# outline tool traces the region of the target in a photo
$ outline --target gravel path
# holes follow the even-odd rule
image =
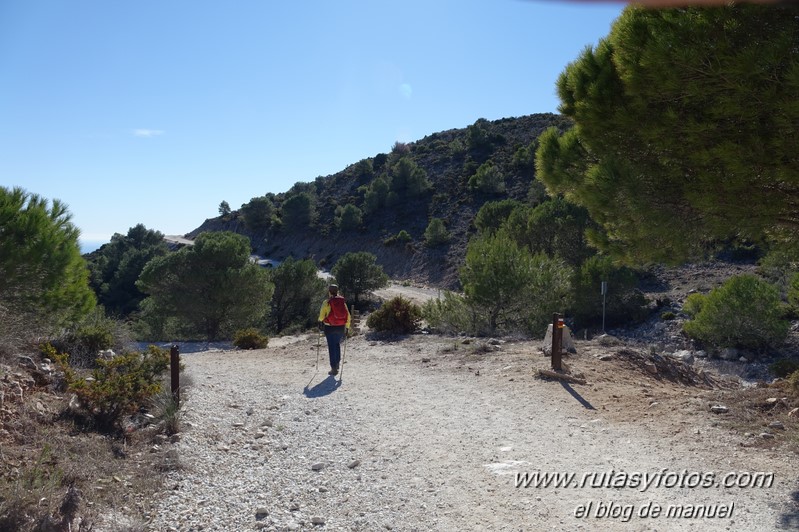
[[[603,413],[602,395],[593,387],[571,387],[534,378],[532,368],[543,357],[534,354],[536,342],[509,344],[492,353],[466,349],[450,338],[420,335],[397,342],[380,342],[357,336],[348,342],[342,382],[327,376],[326,349],[322,344],[319,371],[315,373],[316,335],[273,340],[266,350],[244,352],[216,351],[183,356],[192,384],[184,395],[183,432],[176,446],[183,468],[170,472],[149,530],[444,530],[694,530],[773,530],[799,523],[790,498],[797,495],[796,476],[788,462],[756,449],[744,449],[704,418],[695,418],[673,436],[644,423],[614,421]],[[644,473],[664,485],[682,473],[682,483],[692,483],[704,472],[722,474],[733,471],[775,473],[772,488],[635,487],[635,473]],[[614,483],[616,487],[516,488],[517,473],[596,473],[586,483]],[[642,517],[655,507],[732,513],[732,517]]]

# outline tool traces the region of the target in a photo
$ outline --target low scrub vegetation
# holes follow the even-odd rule
[[[367,318],[367,326],[377,332],[396,334],[409,334],[417,331],[421,324],[422,313],[420,307],[409,300],[399,296],[389,300]]]
[[[234,336],[233,344],[240,349],[244,349],[248,350],[253,349],[262,349],[267,347],[269,339],[268,337],[262,334],[256,328],[247,328],[236,332]]]
[[[731,278],[719,287],[714,289],[706,295],[693,295],[686,302],[686,312],[694,318],[684,324],[684,329],[688,335],[711,347],[719,349],[734,347],[759,352],[782,343],[785,339],[789,328],[789,323],[783,319],[780,295],[776,287],[753,275],[742,275]]]
[[[102,351],[111,349],[120,351],[129,339],[123,323],[105,316],[102,308],[98,307],[90,314],[77,323],[65,329],[64,333],[53,339],[51,343],[59,353],[69,353],[69,359],[71,367],[82,367],[86,368],[94,366],[98,355]]]
[[[781,359],[771,364],[769,367],[770,372],[776,377],[781,378],[786,378],[795,372],[799,371],[799,361],[788,359]]]
[[[64,373],[64,377],[69,390],[75,393],[82,407],[91,418],[96,428],[103,432],[112,432],[120,429],[123,416],[133,413],[161,390],[161,378],[170,364],[169,352],[151,345],[145,353],[130,352],[107,359],[97,358],[97,368],[93,369],[90,375],[84,375],[74,369],[69,363],[69,354],[59,353],[50,345],[44,345],[43,354],[57,362]]]

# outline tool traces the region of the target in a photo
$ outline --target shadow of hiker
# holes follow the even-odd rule
[[[302,394],[309,398],[319,398],[330,394],[336,390],[340,385],[340,381],[333,376],[328,375],[328,377],[311,388],[305,387]]]
[[[571,387],[569,383],[561,381],[562,387],[570,393],[581,405],[587,409],[592,410],[596,410],[593,406],[575,390]]]
[[[786,510],[782,512],[779,518],[779,529],[788,529],[795,530],[799,529],[799,490],[794,490],[790,496],[792,502]]]

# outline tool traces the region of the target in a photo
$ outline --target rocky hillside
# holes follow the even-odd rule
[[[435,133],[413,143],[395,145],[391,151],[355,163],[338,173],[296,185],[289,191],[269,196],[279,218],[284,202],[298,193],[308,192],[314,199],[315,219],[307,228],[288,230],[284,228],[255,231],[247,226],[241,211],[234,211],[229,216],[210,219],[186,236],[193,237],[204,231],[230,230],[249,236],[255,252],[279,260],[289,257],[314,259],[323,267],[331,267],[342,254],[352,251],[367,251],[377,256],[378,262],[393,279],[406,279],[442,287],[457,287],[457,269],[463,262],[469,237],[474,233],[473,218],[485,202],[510,198],[536,203],[544,197],[543,185],[536,181],[533,160],[536,139],[547,128],[553,126],[563,129],[570,127],[568,120],[556,114],[538,114],[494,121],[479,120],[469,127]],[[412,197],[398,197],[393,204],[366,215],[358,229],[338,230],[334,223],[337,208],[350,204],[364,210],[365,195],[375,179],[382,178],[390,182],[396,161],[406,156],[425,173],[431,187],[423,193]],[[469,181],[483,164],[491,164],[502,180],[502,190],[486,191],[469,186]],[[432,217],[443,220],[451,236],[449,243],[433,249],[425,245],[423,235]],[[384,242],[404,230],[411,235],[410,242]]]

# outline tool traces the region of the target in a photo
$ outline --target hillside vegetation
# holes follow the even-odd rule
[[[463,264],[468,240],[476,231],[473,220],[484,203],[510,198],[537,206],[546,196],[542,184],[535,179],[536,138],[547,128],[569,129],[570,121],[556,114],[537,114],[522,117],[490,121],[482,119],[467,127],[435,133],[415,142],[395,145],[389,151],[355,163],[338,173],[295,185],[286,192],[255,197],[240,209],[207,221],[187,236],[193,237],[204,231],[229,230],[250,236],[255,253],[281,260],[288,257],[313,259],[322,267],[330,268],[344,253],[355,251],[367,251],[376,255],[377,261],[391,278],[412,280],[450,288],[458,287],[457,269]],[[442,242],[427,244],[424,233],[433,219],[441,220],[448,235]],[[308,216],[296,222],[291,209],[299,197],[308,198]],[[358,209],[360,216],[348,221],[345,215],[347,209]]]

